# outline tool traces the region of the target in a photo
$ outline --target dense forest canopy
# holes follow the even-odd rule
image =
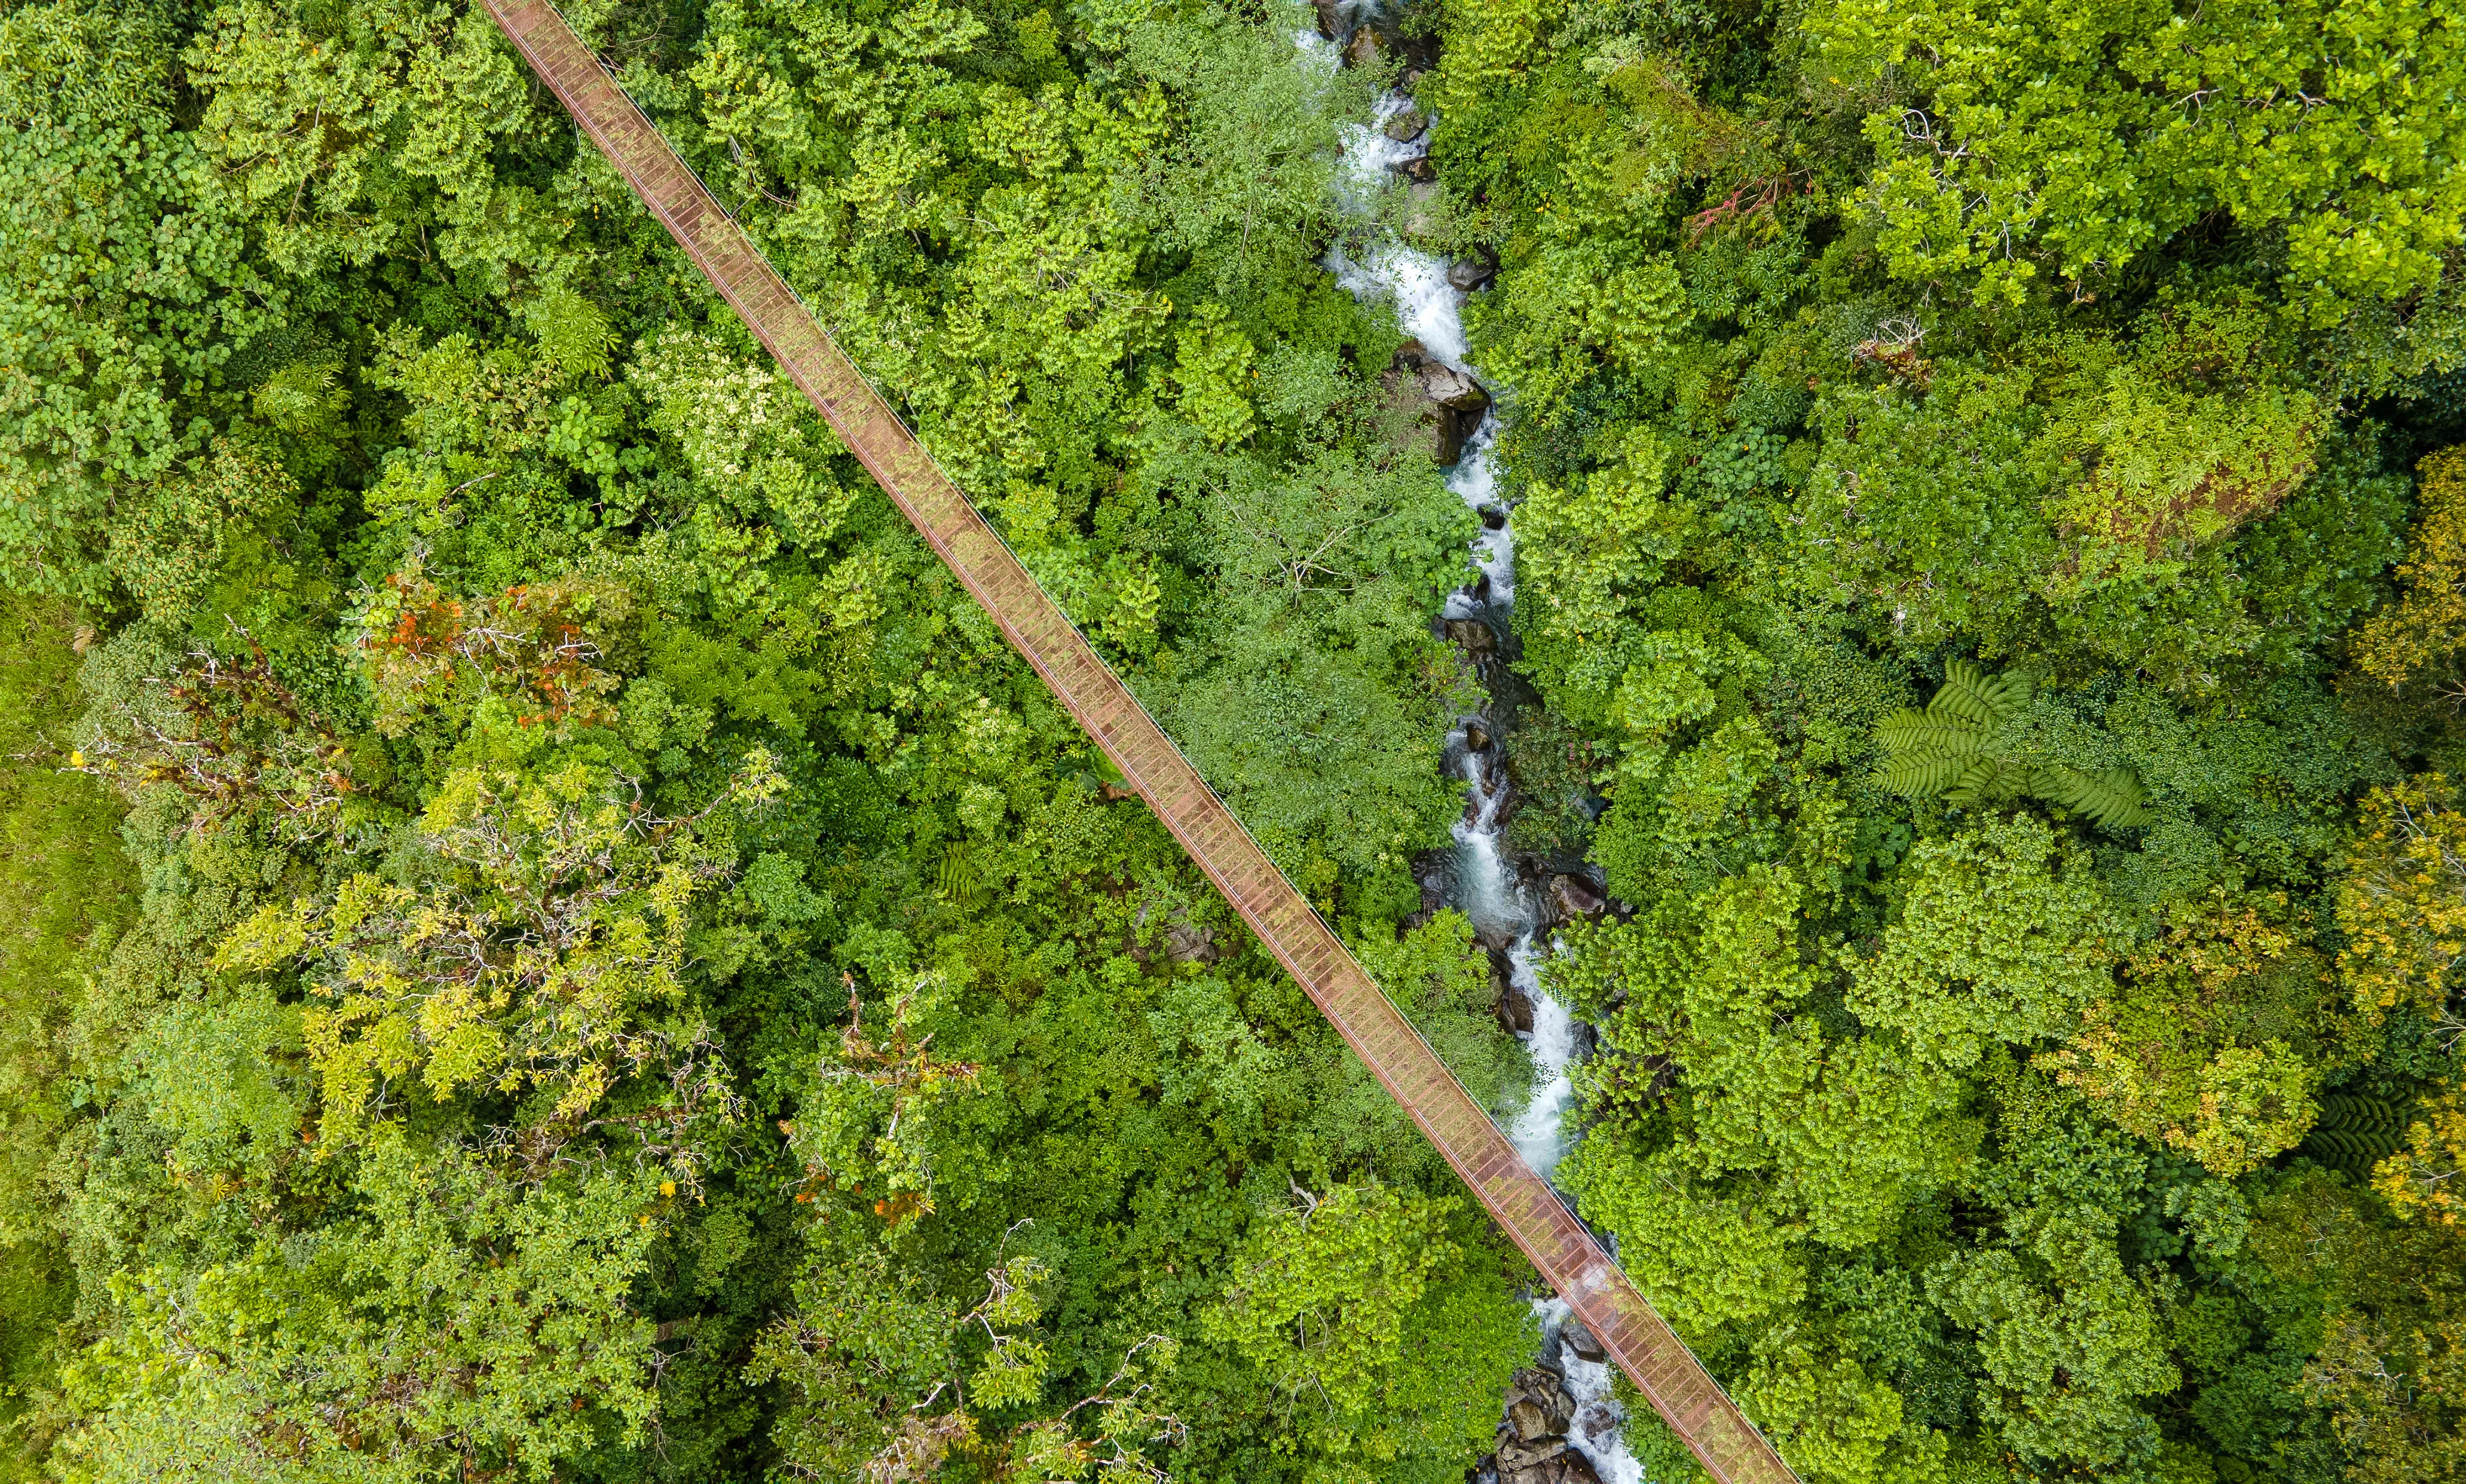
[[[1607,894],[1561,926],[1544,981],[1597,1027],[1562,1179],[1638,1282],[1810,1484],[2466,1479],[2466,1020],[2455,993],[2466,905],[2466,14],[2441,3],[1435,0],[1383,9],[1269,0],[573,0],[566,13],[1479,1097],[1504,1110],[1533,1077],[1472,930],[1416,881],[1465,803],[1441,747],[1486,686],[1438,618],[1480,520],[1445,483],[1392,309],[1347,294],[1329,264],[1365,222],[1468,265],[1468,360],[1499,400],[1518,547],[1512,842]],[[0,0],[0,1478],[1455,1481],[1492,1450],[1503,1386],[1535,1354],[1530,1270],[522,64],[465,0]],[[1389,87],[1429,121],[1427,167],[1362,198],[1339,153]],[[1641,1405],[1626,1431],[1656,1482],[1699,1475]],[[1353,35],[1338,71],[1294,38]]]

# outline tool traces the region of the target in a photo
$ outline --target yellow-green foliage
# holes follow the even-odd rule
[[[690,821],[645,819],[629,781],[577,762],[527,771],[461,768],[443,779],[420,824],[419,841],[443,868],[419,888],[363,874],[342,882],[329,905],[309,901],[263,908],[224,940],[215,963],[226,970],[265,975],[309,960],[314,994],[303,1021],[309,1054],[323,1080],[325,1140],[346,1144],[362,1137],[364,1110],[382,1086],[417,1070],[430,1098],[440,1103],[474,1086],[519,1095],[537,1088],[552,1098],[546,1116],[559,1125],[584,1118],[622,1073],[650,1055],[644,1041],[697,1035],[693,1025],[662,1023],[680,1005],[688,910],[695,892],[721,873]],[[768,754],[755,752],[710,810],[757,808],[775,799],[782,783]]]
[[[2079,1028],[2065,1048],[2041,1055],[2039,1063],[2136,1135],[2185,1153],[2222,1178],[2241,1175],[2298,1143],[2315,1121],[2318,1081],[2348,1050],[2334,1001],[2335,981],[2320,957],[2299,946],[2303,923],[2287,923],[2284,899],[2232,902],[2220,893],[2209,905],[2184,907],[2164,935],[2127,959],[2119,991],[2084,1008]]]
[[[2354,640],[2355,664],[2365,673],[2392,686],[2448,666],[2466,637],[2466,449],[2450,449],[2429,456],[2418,465],[2417,520],[2396,575],[2406,587],[2401,601],[2369,616]]]
[[[2339,924],[2347,940],[2338,961],[2360,1012],[2375,1020],[2401,1004],[2433,1016],[2443,1012],[2453,989],[2453,975],[2466,949],[2466,814],[2460,814],[2454,784],[2444,775],[2431,774],[2369,792],[2347,850],[2337,896]]]

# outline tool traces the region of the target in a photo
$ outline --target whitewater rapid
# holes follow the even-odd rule
[[[1567,1115],[1574,1097],[1572,1068],[1580,1052],[1580,1026],[1566,1005],[1545,992],[1535,972],[1549,944],[1536,941],[1544,913],[1500,848],[1508,784],[1494,734],[1478,751],[1468,746],[1479,718],[1467,718],[1448,735],[1446,749],[1468,783],[1468,808],[1456,825],[1451,904],[1465,912],[1485,941],[1507,941],[1512,982],[1533,1006],[1532,1030],[1521,1034],[1534,1063],[1535,1079],[1525,1101],[1507,1119],[1508,1136],[1535,1170],[1549,1179],[1567,1151]],[[1330,249],[1324,262],[1341,287],[1362,302],[1389,304],[1402,327],[1430,356],[1472,376],[1462,312],[1467,294],[1450,283],[1447,260],[1413,247],[1379,222],[1376,205],[1399,178],[1397,170],[1426,154],[1427,129],[1403,142],[1388,137],[1388,123],[1415,105],[1393,91],[1379,99],[1370,124],[1345,125],[1336,200],[1356,229]],[[1499,410],[1493,401],[1446,476],[1446,486],[1483,518],[1469,554],[1481,577],[1447,596],[1444,618],[1482,621],[1504,634],[1514,601],[1515,550],[1512,514],[1498,502],[1495,459]],[[1608,1363],[1584,1361],[1561,1338],[1571,1315],[1562,1300],[1536,1297],[1533,1305],[1577,1413],[1568,1440],[1606,1484],[1645,1484],[1644,1469],[1625,1446]],[[1311,27],[1295,35],[1306,64],[1331,74],[1339,63],[1340,47]]]

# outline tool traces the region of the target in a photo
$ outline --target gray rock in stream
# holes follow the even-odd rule
[[[1584,878],[1569,874],[1559,874],[1550,880],[1550,894],[1554,914],[1558,922],[1595,919],[1608,911],[1608,900]]]
[[[1527,1471],[1552,1462],[1566,1452],[1569,1445],[1563,1436],[1526,1442],[1517,1438],[1511,1427],[1501,1427],[1496,1455],[1502,1479],[1520,1479]]]
[[[1472,378],[1430,355],[1419,340],[1409,338],[1400,345],[1390,365],[1379,379],[1396,423],[1393,436],[1401,446],[1421,448],[1442,466],[1455,463],[1490,404],[1490,394]]]
[[[1474,378],[1436,359],[1425,359],[1417,370],[1424,395],[1432,402],[1457,413],[1477,415],[1489,407],[1492,398]]]
[[[1568,1352],[1587,1362],[1600,1363],[1606,1360],[1606,1350],[1585,1326],[1570,1318],[1562,1323],[1559,1330],[1559,1338]]]
[[[1494,651],[1497,646],[1495,632],[1486,623],[1477,618],[1446,619],[1444,631],[1447,641],[1460,648],[1468,656],[1477,658]]]
[[[1387,138],[1400,143],[1407,143],[1420,136],[1428,126],[1428,118],[1417,107],[1408,107],[1387,120],[1383,131]]]
[[[1476,259],[1464,259],[1450,265],[1446,275],[1449,284],[1461,292],[1470,293],[1490,282],[1495,277],[1496,269],[1494,265]]]
[[[1581,1454],[1566,1450],[1545,1460],[1520,1469],[1509,1470],[1502,1455],[1498,1474],[1499,1484],[1602,1484],[1598,1473]]]
[[[1494,1469],[1499,1484],[1601,1484],[1596,1473],[1580,1453],[1573,1451],[1567,1438],[1576,1419],[1576,1403],[1557,1372],[1542,1366],[1516,1371],[1505,1394],[1506,1409],[1495,1436],[1496,1451],[1486,1463]]]
[[[1529,1033],[1534,1029],[1535,1006],[1529,996],[1514,982],[1508,958],[1503,952],[1492,950],[1489,956],[1491,960],[1494,1010],[1502,1028],[1513,1033]]]
[[[1536,1366],[1514,1372],[1506,1395],[1510,1423],[1527,1442],[1544,1436],[1565,1436],[1574,1419],[1577,1405],[1558,1374],[1549,1369]],[[1519,1408],[1529,1408],[1530,1424],[1518,1421]]]

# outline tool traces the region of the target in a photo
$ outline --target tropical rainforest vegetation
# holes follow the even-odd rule
[[[1810,1482],[2466,1478],[2466,18],[2446,3],[1945,5],[1930,0],[1434,0],[1376,18],[1390,45],[1334,77],[1296,58],[1310,11],[1252,0],[573,0],[566,12],[1479,1095],[1506,1107],[1530,1075],[1464,918],[1426,911],[1412,868],[1462,807],[1440,743],[1482,686],[1432,623],[1476,528],[1382,377],[1403,331],[1334,282],[1339,131],[1400,82],[1429,116],[1432,175],[1384,207],[1422,245],[1496,269],[1470,302],[1471,359],[1510,411],[1501,462],[1521,545],[1517,846],[1602,873],[1613,910],[1565,926],[1547,980],[1600,1028],[1564,1180],[1631,1273]],[[11,0],[0,6],[0,1478],[1454,1480],[1489,1450],[1508,1375],[1532,1358],[1531,1272],[525,69],[482,10],[457,0]],[[1642,1407],[1628,1433],[1661,1481],[1693,1467]]]

